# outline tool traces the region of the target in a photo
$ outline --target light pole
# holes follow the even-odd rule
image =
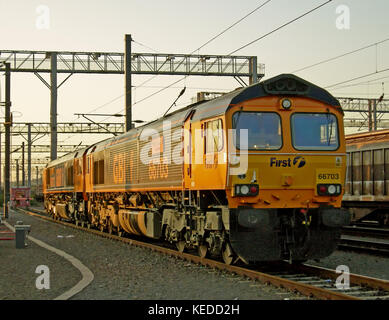
[[[10,63],[0,62],[0,67],[5,67],[5,119],[4,125],[5,127],[5,156],[4,179],[4,191],[3,208],[4,218],[7,219],[9,214],[8,209],[8,205],[10,198],[10,139],[11,117],[10,109],[11,105],[11,87],[10,89],[11,83],[11,67]]]

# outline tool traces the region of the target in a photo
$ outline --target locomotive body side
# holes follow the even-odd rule
[[[73,197],[78,191],[75,187],[75,171],[79,169],[75,167],[75,162],[74,158],[76,154],[73,153],[53,161],[42,171],[42,178],[43,184],[42,186],[44,198],[44,205],[46,210],[59,218],[69,219],[71,217],[68,213],[69,209],[68,205]]]
[[[73,192],[52,195],[60,189],[47,188],[45,196],[48,210],[56,217],[59,208],[68,219],[120,234],[125,233],[164,239],[177,245],[179,251],[195,247],[201,256],[221,255],[227,264],[239,258],[244,261],[303,260],[328,256],[335,248],[340,235],[340,227],[347,223],[347,214],[339,209],[344,188],[346,162],[342,111],[337,100],[324,90],[293,75],[282,75],[263,82],[231,92],[217,99],[192,105],[174,112],[159,120],[131,130],[123,135],[104,141],[86,149],[72,158],[75,169]],[[49,167],[65,162],[59,159]],[[50,170],[46,178],[52,179]]]

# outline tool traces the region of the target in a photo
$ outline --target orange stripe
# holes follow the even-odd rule
[[[142,188],[126,189],[122,188],[118,189],[96,189],[88,193],[108,192],[139,192],[144,191],[142,192],[153,191],[180,191],[183,189],[181,185],[180,187],[176,187],[154,188]]]

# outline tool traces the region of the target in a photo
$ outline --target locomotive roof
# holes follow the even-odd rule
[[[244,88],[238,89],[215,99],[209,101],[197,107],[197,110],[192,119],[193,120],[199,120],[216,116],[223,114],[227,111],[229,107],[240,103],[252,99],[274,95],[291,96],[301,96],[313,99],[338,108],[341,110],[339,101],[326,90],[292,74],[282,74],[280,75]]]
[[[338,108],[342,112],[339,101],[326,90],[292,74],[282,74],[261,82],[245,87],[237,89],[222,96],[211,100],[198,102],[170,113],[164,117],[153,121],[133,129],[121,135],[104,140],[94,144],[95,148],[90,148],[87,152],[100,151],[113,144],[118,144],[141,134],[144,129],[155,129],[160,132],[162,129],[162,122],[168,120],[173,124],[172,126],[182,125],[186,118],[192,110],[196,110],[191,120],[194,121],[215,117],[224,114],[232,106],[251,99],[275,95],[290,96],[300,96],[310,98]],[[72,154],[74,158],[76,151],[51,162],[48,167],[71,159]],[[84,149],[77,152],[86,151]]]
[[[73,152],[72,152],[65,155],[52,161],[46,165],[46,168],[48,168],[62,163],[70,160],[74,158],[77,153],[77,151]]]

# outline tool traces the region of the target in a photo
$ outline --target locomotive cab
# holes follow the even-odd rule
[[[228,127],[232,130],[233,134],[229,142],[229,176],[227,194],[230,211],[230,242],[233,250],[245,261],[258,261],[286,259],[299,261],[309,259],[326,257],[336,249],[337,241],[340,237],[340,227],[349,224],[349,214],[340,208],[344,187],[346,164],[345,144],[343,124],[343,113],[336,100],[325,91],[299,78],[289,75],[272,79],[263,85],[265,93],[261,96],[236,104],[229,109],[226,116]]]

